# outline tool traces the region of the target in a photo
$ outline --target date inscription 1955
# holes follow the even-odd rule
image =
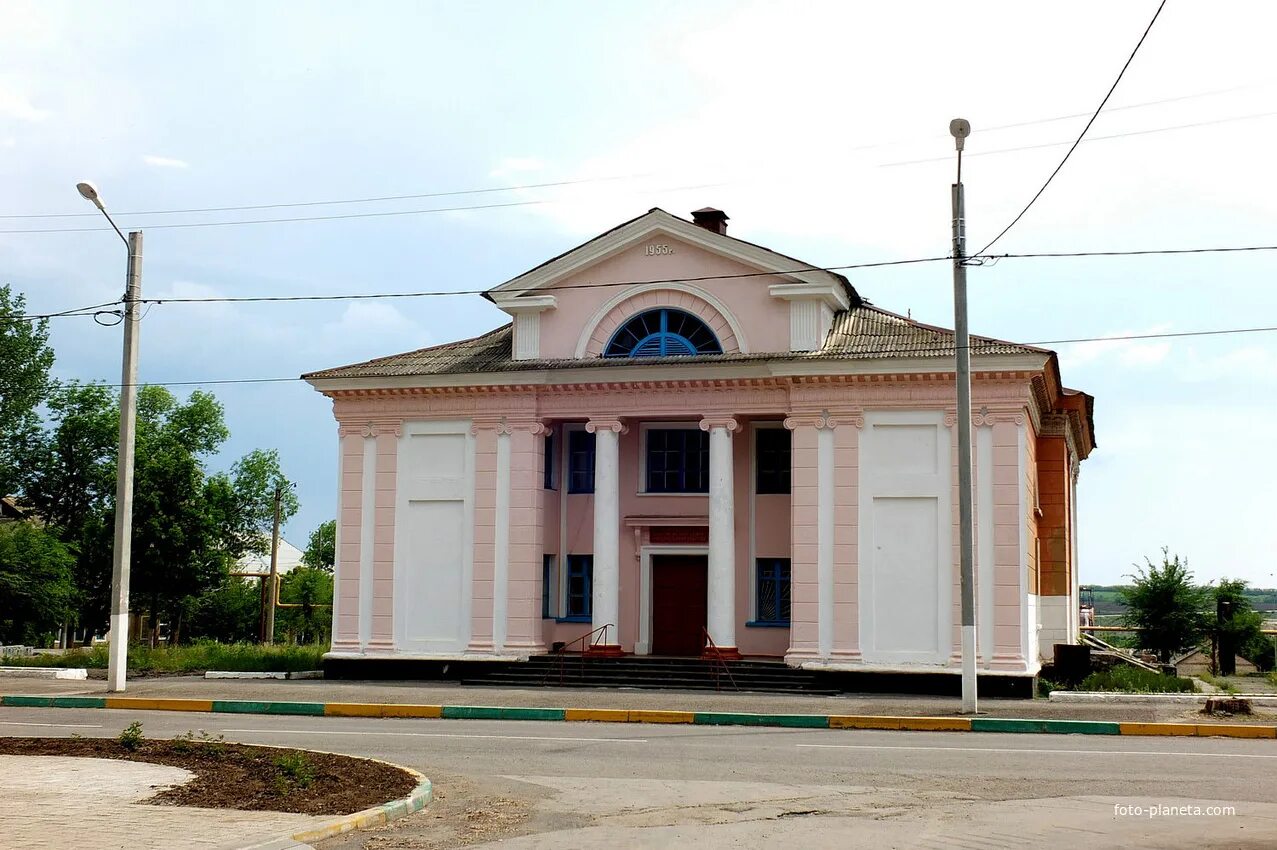
[[[672,246],[665,244],[647,244],[644,249],[644,255],[649,256],[671,255],[676,252]]]

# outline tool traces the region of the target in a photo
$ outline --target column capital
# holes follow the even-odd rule
[[[723,428],[730,432],[737,431],[739,427],[739,423],[732,415],[725,415],[718,414],[714,415],[706,415],[700,421],[699,425],[701,430],[708,431],[714,428]]]
[[[624,434],[628,432],[628,426],[618,417],[604,417],[592,417],[586,424],[585,428],[588,433],[596,433],[599,431],[611,431],[618,434]]]
[[[541,436],[550,433],[550,428],[542,421],[529,418],[502,418],[496,425],[496,433],[508,435],[516,431],[528,431],[534,436]]]
[[[858,428],[863,427],[864,421],[863,412],[858,409],[832,413],[826,409],[818,412],[802,411],[791,412],[784,421],[784,427],[790,430],[794,430],[800,427],[813,427],[819,430],[833,429],[842,424],[849,424]]]
[[[1025,421],[1025,410],[1023,406],[1015,407],[1002,406],[992,407],[984,405],[972,413],[972,422],[975,427],[990,426],[1000,423],[1007,423],[1019,425],[1023,425]],[[956,424],[956,410],[954,412]]]
[[[349,436],[376,437],[380,435],[392,435],[397,437],[402,436],[402,420],[358,420],[356,421],[344,421],[339,425],[338,434],[342,437]]]

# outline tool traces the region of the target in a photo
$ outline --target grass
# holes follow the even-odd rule
[[[1109,691],[1135,693],[1192,693],[1197,691],[1197,687],[1191,680],[1129,666],[1116,666],[1108,670],[1090,674],[1081,684],[1078,689],[1082,691]]]
[[[1219,689],[1226,694],[1235,694],[1239,692],[1237,687],[1226,679],[1222,677],[1218,677],[1214,676],[1208,672],[1202,672],[1196,676],[1202,681]]]
[[[199,641],[189,645],[150,647],[139,645],[130,646],[128,653],[128,670],[135,673],[157,672],[190,673],[207,671],[266,672],[313,670],[320,668],[322,655],[328,650],[325,644],[263,646],[243,643],[225,644],[212,641]],[[77,667],[103,669],[107,667],[107,649],[104,644],[87,649],[74,649],[61,654],[38,654],[34,656],[6,657],[0,660],[0,664],[10,666]]]

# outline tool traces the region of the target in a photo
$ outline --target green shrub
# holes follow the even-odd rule
[[[130,752],[135,751],[140,748],[144,740],[141,721],[132,721],[119,735],[117,740],[122,747]]]
[[[250,643],[223,644],[208,639],[187,645],[151,647],[143,645],[130,646],[128,652],[128,667],[130,672],[156,672],[191,673],[211,670],[245,672],[256,671],[278,672],[320,669],[322,657],[329,647],[325,644],[290,645],[286,644],[266,646]],[[23,666],[79,667],[102,669],[107,667],[107,649],[105,645],[98,645],[88,649],[70,650],[64,653],[4,659],[4,664]]]
[[[312,784],[316,776],[314,767],[304,753],[298,752],[289,752],[279,756],[275,759],[274,764],[278,772],[275,778],[276,791],[282,795],[286,794],[294,788],[307,788]]]
[[[1197,692],[1196,686],[1191,680],[1132,666],[1120,665],[1105,671],[1092,673],[1080,684],[1079,691],[1112,691],[1138,693],[1170,693]]]
[[[1039,677],[1037,680],[1037,696],[1041,698],[1048,698],[1051,690],[1060,690],[1061,686],[1056,682],[1050,679]]]

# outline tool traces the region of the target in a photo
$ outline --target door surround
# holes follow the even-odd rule
[[[653,620],[652,556],[675,555],[702,556],[708,558],[709,549],[708,545],[644,545],[640,549],[639,627],[638,638],[634,646],[634,654],[639,655],[651,655]]]

